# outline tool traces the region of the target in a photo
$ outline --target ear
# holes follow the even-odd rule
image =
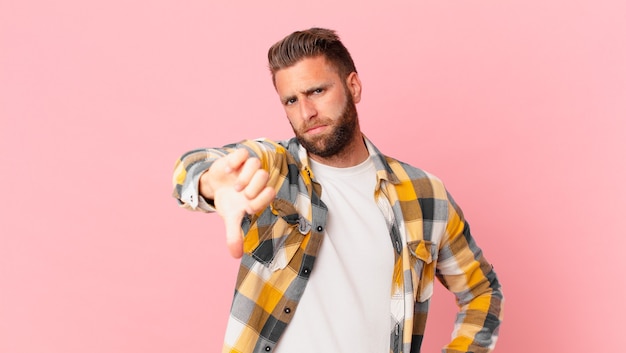
[[[357,73],[356,72],[352,72],[347,76],[346,81],[346,86],[351,94],[353,99],[354,103],[358,103],[360,101],[361,97],[362,85]]]

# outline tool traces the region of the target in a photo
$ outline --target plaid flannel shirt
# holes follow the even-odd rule
[[[439,179],[419,169],[382,155],[375,146],[365,138],[366,145],[377,169],[377,184],[374,197],[387,222],[395,256],[390,307],[390,352],[420,352],[435,277],[455,295],[459,309],[451,341],[442,351],[449,353],[468,352],[481,353],[490,352],[495,345],[502,316],[502,293],[495,273],[474,241],[461,211]],[[215,209],[198,194],[198,182],[201,174],[218,158],[237,148],[244,148],[261,160],[262,166],[270,174],[269,183],[278,193],[269,207],[257,214],[246,216],[243,221],[244,248],[222,352],[272,352],[297,309],[298,303],[305,288],[323,238],[327,209],[320,199],[322,190],[310,168],[306,152],[296,139],[278,142],[262,139],[245,141],[218,149],[199,149],[183,155],[176,165],[174,175],[174,196],[184,208],[209,212]]]

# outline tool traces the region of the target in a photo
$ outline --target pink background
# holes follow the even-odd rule
[[[167,1],[161,0],[57,1],[1,0],[0,5],[0,155],[2,198],[0,213],[0,353],[216,352],[220,349],[238,262],[227,255],[220,218],[181,210],[170,196],[174,160],[186,150],[263,136],[278,139],[292,136],[272,87],[264,60],[268,46],[293,30],[319,26],[336,28],[355,58],[365,90],[359,109],[364,132],[385,152],[440,176],[463,208],[480,243],[502,279],[507,303],[498,352],[581,352],[622,351],[626,263],[624,259],[626,96],[626,9],[623,1],[490,1],[315,1]],[[437,352],[450,335],[455,307],[451,295],[438,286],[423,351]]]

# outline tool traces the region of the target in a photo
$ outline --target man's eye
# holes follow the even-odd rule
[[[323,92],[325,90],[322,88],[317,88],[319,89],[315,89],[314,92],[315,94],[319,94]]]
[[[285,105],[291,105],[295,103],[296,101],[296,99],[294,98],[290,99],[289,99],[285,101]]]

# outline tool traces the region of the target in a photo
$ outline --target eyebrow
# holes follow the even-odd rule
[[[331,82],[326,82],[310,87],[312,88],[310,88],[300,92],[307,96],[308,96],[314,93],[316,90],[321,89],[325,90],[335,85]],[[297,99],[296,95],[290,95],[281,99],[281,102],[284,104],[293,99]]]
[[[322,89],[326,90],[328,88],[332,86],[332,84],[330,83],[324,83],[313,87],[303,92],[307,95],[310,95],[314,93],[314,91],[319,90],[317,89]]]

